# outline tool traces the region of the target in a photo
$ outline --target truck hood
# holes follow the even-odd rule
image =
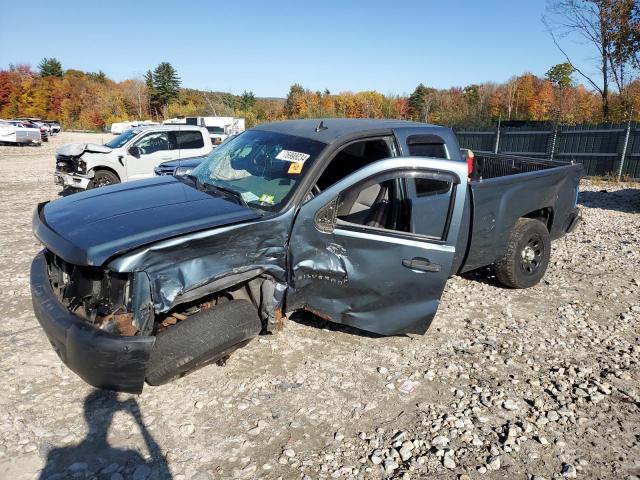
[[[201,163],[208,158],[208,155],[203,155],[205,156],[192,157],[180,159],[172,160],[161,163],[158,167],[161,169],[171,169],[173,170],[178,167],[190,167],[195,168]]]
[[[165,176],[110,186],[79,193],[54,201],[39,205],[33,220],[34,234],[47,248],[71,264],[100,266],[114,256],[144,245],[188,233],[256,219],[260,217],[257,212],[226,198],[203,192],[171,176]]]
[[[72,156],[78,156],[85,152],[104,153],[108,153],[113,150],[109,147],[103,145],[92,143],[75,143],[71,144],[67,144],[57,148],[56,153],[57,155]]]

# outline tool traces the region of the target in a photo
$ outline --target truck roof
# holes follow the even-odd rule
[[[184,124],[159,124],[157,125],[141,125],[133,128],[134,130],[143,131],[161,131],[186,130],[196,130],[203,131],[207,132],[205,128],[200,126]]]
[[[259,125],[256,129],[264,130],[293,135],[320,141],[329,144],[343,137],[366,132],[374,133],[378,131],[411,127],[422,127],[431,130],[431,133],[450,131],[450,129],[440,126],[410,121],[379,119],[339,119],[329,118],[327,119],[311,119],[283,121]],[[324,128],[319,129],[321,122]]]

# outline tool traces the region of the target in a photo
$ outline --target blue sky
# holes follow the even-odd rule
[[[57,57],[65,67],[91,71],[102,70],[114,80],[132,78],[163,61],[171,61],[183,80],[183,86],[240,93],[246,89],[260,96],[285,96],[292,82],[313,90],[376,90],[383,93],[409,94],[419,82],[439,88],[489,81],[503,82],[513,75],[528,72],[543,75],[550,66],[563,61],[540,21],[545,8],[545,0],[376,1],[321,0],[313,2],[272,1],[119,1],[83,2],[30,0],[25,2],[3,2],[0,6],[0,69],[12,63],[28,63],[35,67],[43,57]],[[588,65],[591,54],[583,45],[569,44],[579,66]]]

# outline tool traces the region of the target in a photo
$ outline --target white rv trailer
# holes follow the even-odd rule
[[[150,120],[140,120],[120,122],[116,122],[111,125],[111,134],[118,135],[127,130],[141,126],[158,125],[159,123],[154,121]]]
[[[237,135],[245,130],[245,119],[225,116],[209,116],[205,117],[199,116],[197,117],[177,117],[166,120],[162,123],[169,124],[184,124],[201,126],[206,128],[214,146],[218,145],[231,135]]]

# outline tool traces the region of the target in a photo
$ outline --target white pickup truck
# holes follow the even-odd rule
[[[66,188],[79,189],[89,189],[122,182],[153,177],[155,167],[164,162],[206,155],[212,151],[213,147],[207,130],[202,127],[187,125],[158,125],[135,128],[124,132],[103,145],[90,143],[68,144],[58,148],[56,152],[56,167],[54,175],[54,182]]]

